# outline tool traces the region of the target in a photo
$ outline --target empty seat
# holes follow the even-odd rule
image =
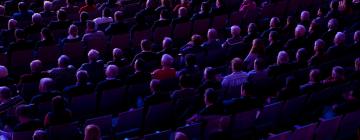
[[[119,87],[121,88],[117,88],[104,91],[103,92],[100,98],[101,98],[99,105],[101,113],[109,114],[110,113],[115,113],[123,111],[127,109],[127,104],[126,89],[123,87]]]
[[[56,45],[50,45],[52,46],[47,46],[39,47],[38,49],[37,58],[42,61],[43,64],[49,68],[56,66],[57,62],[57,60],[60,54],[60,50],[58,46]]]
[[[200,123],[196,123],[196,124],[187,125],[182,127],[177,128],[177,130],[176,131],[184,133],[190,140],[200,140],[202,138],[201,125]]]
[[[145,132],[152,132],[166,129],[171,127],[174,123],[174,110],[172,105],[169,101],[168,103],[164,103],[156,105],[153,105],[149,107],[148,112],[145,118],[144,127]]]
[[[295,130],[291,135],[291,140],[309,140],[313,139],[314,134],[316,126],[317,126],[317,123],[312,123],[310,124],[309,124],[305,126],[297,126]]]
[[[122,139],[129,136],[133,136],[137,135],[140,131],[143,120],[143,115],[144,111],[143,108],[142,108],[134,110],[125,112],[123,112],[118,114],[118,118],[115,129],[116,129],[116,138],[121,139]]]
[[[336,133],[339,123],[341,119],[341,117],[339,116],[334,118],[328,119],[322,119],[321,118],[320,123],[316,130],[315,135],[315,140],[334,140],[336,135]]]
[[[338,140],[345,140],[356,139],[357,137],[357,131],[360,125],[360,110],[357,110],[357,111],[346,114],[342,120],[340,122],[336,138]]]
[[[281,122],[285,123],[283,124],[291,125],[291,122],[293,122],[297,120],[300,114],[304,108],[305,107],[305,103],[307,96],[308,95],[304,95],[302,96],[296,97],[288,100],[286,101],[282,110]]]
[[[248,137],[252,134],[254,133],[256,117],[258,113],[258,109],[254,109],[249,111],[237,113],[234,117],[231,130],[232,138],[233,139],[238,139],[246,137]]]
[[[184,23],[180,23],[176,24],[173,30],[173,38],[175,39],[182,40],[186,40],[190,37],[192,25],[192,22],[186,22]]]
[[[84,95],[72,98],[71,101],[69,108],[72,112],[72,115],[74,119],[82,119],[86,117],[90,117],[94,115],[95,115],[96,111],[96,97],[94,94],[90,94],[88,95]]]
[[[207,35],[206,34],[209,27],[209,22],[210,22],[208,18],[204,18],[206,19],[200,19],[196,20],[193,22],[193,26],[192,28],[193,34]]]
[[[289,140],[291,133],[290,131],[286,131],[278,134],[272,134],[266,139],[269,140]]]
[[[60,125],[53,126],[49,127],[48,131],[49,135],[49,139],[54,140],[76,140],[80,138],[80,136],[78,128],[78,122],[75,122],[71,123]]]
[[[103,136],[107,136],[111,135],[112,131],[112,115],[105,115],[107,116],[103,116],[95,118],[89,119],[85,121],[85,125],[83,126],[86,126],[92,124],[96,125],[100,128],[101,132],[102,137]]]
[[[220,30],[225,28],[227,23],[228,17],[228,15],[226,14],[223,15],[215,16],[212,21],[212,27],[219,31]]]
[[[13,132],[12,135],[12,140],[30,140],[34,139],[32,138],[34,131],[27,131],[23,132]]]
[[[170,139],[171,133],[173,133],[169,130],[165,130],[167,131],[158,132],[151,134],[146,135],[144,136],[144,140],[165,140]]]
[[[126,34],[115,35],[111,37],[111,41],[110,48],[111,50],[115,48],[128,49],[130,45],[130,34],[128,33],[124,33]]]

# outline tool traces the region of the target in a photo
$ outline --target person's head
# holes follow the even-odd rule
[[[112,53],[113,57],[113,60],[118,60],[122,58],[123,56],[123,51],[119,48],[114,48]]]
[[[205,80],[215,80],[216,78],[216,70],[214,68],[210,67],[206,67],[204,70],[204,75],[203,76]]]
[[[205,13],[208,12],[209,12],[210,8],[210,4],[207,2],[202,2],[201,4],[200,11]]]
[[[63,97],[61,96],[56,96],[52,98],[52,107],[54,112],[60,112],[64,110],[65,110],[65,101]]]
[[[49,1],[44,1],[44,3],[43,8],[45,12],[47,12],[52,11],[53,5],[53,3]]]
[[[333,66],[332,73],[331,77],[337,80],[341,80],[345,78],[345,71],[343,67],[339,66],[335,66],[334,68]]]
[[[321,17],[325,16],[326,12],[327,14],[326,8],[323,7],[319,7],[317,11],[317,16]]]
[[[356,43],[360,42],[360,30],[357,30],[354,34],[353,40],[355,41],[353,42],[358,42]]]
[[[121,22],[119,21],[123,20],[124,13],[121,11],[117,11],[114,13],[114,17],[115,21]]]
[[[5,14],[5,7],[2,5],[0,5],[0,16],[4,16]]]
[[[161,1],[161,6],[167,7],[171,7],[171,1],[169,0],[161,0],[160,3]]]
[[[41,93],[45,93],[50,91],[54,89],[55,87],[55,81],[51,78],[42,78],[41,80],[40,78],[39,87],[39,92]]]
[[[79,83],[87,83],[88,81],[88,75],[87,71],[83,70],[79,70],[78,72],[77,70],[76,76],[78,84]]]
[[[299,62],[306,62],[307,58],[307,50],[304,48],[299,48],[296,53],[296,61]]]
[[[182,132],[177,132],[176,131],[174,140],[188,140],[188,138],[186,134]]]
[[[58,21],[65,21],[67,18],[67,14],[65,10],[60,9],[60,10],[57,11],[57,17]]]
[[[321,75],[319,74],[321,74],[319,69],[312,69],[309,74],[309,81],[318,83],[319,82],[321,81]]]
[[[88,20],[86,26],[86,32],[89,33],[97,31],[96,30],[96,23],[94,21],[90,20]]]
[[[252,43],[252,47],[250,51],[250,53],[256,54],[260,54],[261,55],[265,53],[264,43],[263,43],[262,39],[254,39]]]
[[[89,62],[96,62],[99,57],[100,53],[96,50],[95,49],[91,49],[88,53],[88,58]]]
[[[217,38],[217,33],[216,29],[212,28],[210,28],[207,33],[207,37],[209,41],[216,40]]]
[[[288,25],[294,25],[296,23],[294,17],[292,16],[288,16],[286,21],[286,25],[290,26]]]
[[[86,12],[84,11],[80,13],[80,21],[83,22],[87,22],[85,21],[89,20],[89,14]]]
[[[26,34],[24,30],[22,29],[16,29],[15,32],[15,36],[16,40],[24,40],[26,36]]]
[[[231,66],[232,72],[240,72],[242,69],[243,60],[241,58],[235,57],[237,58],[233,58],[231,62]]]
[[[202,43],[202,39],[201,35],[198,34],[194,34],[193,36],[192,34],[191,41],[192,42],[194,46],[200,46]]]
[[[178,10],[178,17],[187,17],[188,11],[186,7],[180,7]]]
[[[17,117],[19,122],[21,123],[25,123],[29,121],[33,116],[32,109],[30,105],[27,105],[23,104],[18,106],[17,106],[15,110],[16,116]]]
[[[339,5],[339,1],[337,0],[333,0],[330,2],[330,6],[331,10],[338,10]]]
[[[248,26],[248,34],[255,33],[256,33],[257,29],[257,28],[255,23],[250,23]]]
[[[301,13],[300,20],[303,21],[309,21],[310,19],[310,12],[308,11],[302,11]]]
[[[255,59],[254,64],[254,70],[257,71],[261,71],[265,69],[266,68],[266,64],[264,59],[260,58],[256,58],[258,59]]]
[[[280,51],[278,54],[277,59],[277,63],[278,65],[283,64],[287,64],[289,61],[289,56],[287,52],[285,51]]]
[[[306,33],[306,28],[302,25],[297,25],[295,29],[295,38],[297,38],[304,37]]]
[[[33,137],[32,135],[33,140],[48,140],[48,135],[46,131],[42,130],[36,130],[33,135]]]
[[[51,29],[49,29],[45,27],[43,28],[42,28],[41,32],[41,36],[42,40],[53,40],[52,34],[50,30]]]
[[[231,33],[232,37],[240,36],[241,30],[239,26],[235,25],[231,26]]]
[[[140,72],[144,71],[145,69],[145,62],[141,59],[137,59],[134,64],[134,67],[135,71]]]
[[[17,23],[18,22],[14,19],[10,19],[9,21],[8,19],[8,30],[16,29]]]
[[[174,59],[171,55],[167,54],[163,54],[165,55],[162,55],[161,61],[161,65],[164,67],[171,67],[173,63]]]
[[[68,29],[68,34],[74,37],[77,37],[78,35],[78,28],[75,24],[71,24]]]
[[[196,63],[196,56],[193,54],[186,54],[185,57],[185,62],[186,66],[187,66],[191,67],[196,65],[197,61]]]
[[[331,30],[336,30],[338,26],[338,20],[334,18],[332,20],[331,18],[328,22],[328,29]]]
[[[288,76],[286,79],[286,83],[285,87],[290,88],[299,88],[298,82],[295,77],[291,76]]]
[[[355,71],[360,71],[360,57],[359,57],[355,59]]]
[[[345,43],[346,37],[345,39],[345,34],[341,32],[337,32],[334,38],[334,44],[337,45],[341,45]]]
[[[0,89],[0,104],[5,102],[11,98],[12,94],[11,90],[7,87],[5,86],[1,86]]]
[[[102,12],[102,16],[105,17],[111,17],[111,10],[108,8],[104,8]]]
[[[269,34],[268,42],[269,41],[270,42],[277,41],[279,39],[279,35],[277,31],[271,31]]]
[[[32,23],[35,24],[41,24],[42,20],[42,18],[41,14],[37,13],[34,13],[32,16]]]
[[[280,21],[281,20],[277,17],[272,17],[270,21],[269,27],[272,28],[274,28],[279,27]]]
[[[168,49],[172,47],[173,42],[171,38],[169,37],[164,37],[163,41],[162,42],[162,48],[164,49]]]
[[[252,84],[248,82],[244,82],[241,86],[241,96],[251,96],[252,94]]]
[[[85,0],[86,5],[91,6],[95,4],[94,0]]]
[[[96,125],[91,124],[86,126],[84,132],[85,130],[84,135],[84,140],[101,140],[101,133],[100,128]]]
[[[193,84],[193,80],[191,76],[187,74],[184,74],[180,76],[179,80],[179,84],[181,88],[188,88],[192,87]]]
[[[0,78],[4,78],[8,77],[8,69],[4,66],[0,65]]]
[[[319,29],[320,23],[318,19],[313,19],[310,24],[308,31],[310,32],[317,31],[315,30]]]
[[[321,39],[317,39],[314,44],[314,52],[317,53],[323,53],[325,49],[325,42]]]
[[[151,41],[147,39],[143,39],[141,42],[141,48],[143,52],[151,52],[152,50],[152,45]]]
[[[171,14],[169,10],[165,9],[163,9],[162,11],[161,9],[160,16],[160,20],[166,20],[171,19]]]
[[[206,106],[209,106],[217,102],[217,94],[214,89],[210,88],[209,88],[205,90],[204,97],[204,101]]]
[[[224,0],[216,0],[215,6],[218,8],[220,8],[224,6]]]
[[[150,83],[150,90],[154,93],[155,93],[160,90],[160,80],[156,79],[152,79]]]
[[[30,68],[32,73],[36,73],[41,72],[42,68],[42,62],[39,60],[33,60],[30,64]]]
[[[28,9],[27,8],[27,4],[24,2],[19,2],[18,5],[18,11],[22,12],[26,12]]]
[[[146,6],[145,4],[146,8],[155,8],[156,6],[156,1],[154,0],[147,0],[146,2]]]
[[[180,2],[181,4],[185,4],[189,3],[189,0],[181,0]]]
[[[119,72],[119,68],[115,65],[108,65],[105,72],[106,78],[116,78]]]
[[[70,58],[66,55],[61,55],[58,59],[58,67],[63,68],[65,68],[69,66],[70,62]]]

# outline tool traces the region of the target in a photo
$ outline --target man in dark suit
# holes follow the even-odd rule
[[[179,8],[178,13],[178,17],[173,19],[172,23],[170,24],[173,26],[177,25],[176,24],[188,22],[189,20],[188,13],[188,9],[184,7],[180,7],[182,8]]]
[[[114,16],[115,22],[110,24],[105,30],[105,34],[108,35],[115,35],[124,33],[128,32],[128,27],[123,21],[123,19],[124,13],[120,11],[116,11],[114,14]]]
[[[48,73],[42,72],[43,65],[42,67],[42,62],[39,60],[34,60],[30,63],[30,67],[31,73],[27,74],[23,74],[20,78],[19,84],[26,83],[38,83],[40,79],[46,77]]]
[[[9,44],[8,53],[10,53],[10,54],[15,51],[31,49],[35,48],[34,47],[33,43],[32,43],[24,38],[26,37],[25,32],[25,31],[21,29],[16,29],[15,31],[15,35],[16,41]]]
[[[56,96],[61,94],[57,89],[56,91],[55,81],[51,78],[43,78],[40,80],[39,87],[39,93],[31,99],[31,103],[33,104],[37,104],[46,102],[51,101],[52,98]]]
[[[141,41],[141,47],[142,51],[136,55],[132,61],[131,65],[134,65],[134,62],[139,59],[143,60],[145,62],[146,66],[146,71],[151,71],[159,65],[158,63],[160,62],[158,55],[154,52],[152,50],[152,44],[150,40],[145,39]]]
[[[1,5],[0,8],[0,28],[3,29],[7,28],[7,23],[10,18],[7,16],[5,16],[5,7]]]
[[[104,79],[104,72],[103,74],[104,69],[104,65],[102,61],[97,59],[99,59],[99,52],[97,50],[91,49],[88,54],[88,63],[83,63],[79,69],[79,70],[83,70],[87,71],[87,72],[89,76],[89,81],[93,83],[96,83]]]
[[[152,94],[146,97],[145,96],[144,102],[144,106],[147,107],[151,105],[153,105],[160,104],[160,103],[168,101],[170,99],[168,94],[164,93],[160,93],[162,92],[159,90],[160,83],[160,80],[157,80],[155,79],[150,82],[150,87]]]
[[[280,51],[278,54],[277,61],[277,63],[268,67],[268,75],[271,77],[275,77],[285,73],[289,72],[293,70],[293,66],[289,63],[289,57],[288,53],[284,51]]]
[[[58,62],[58,67],[49,70],[49,76],[54,79],[54,80],[56,83],[58,89],[62,89],[67,86],[74,84],[76,80],[75,77],[76,69],[71,65],[70,64],[70,59],[68,56],[64,55],[63,55],[59,57]]]
[[[67,19],[67,15],[65,11],[60,9],[60,10],[57,11],[57,21],[52,21],[48,24],[48,28],[52,30],[67,30],[68,28],[71,24],[72,23],[68,20]]]
[[[34,12],[32,10],[28,10],[27,4],[24,2],[19,2],[18,5],[18,12],[14,13],[12,17],[19,22],[19,24],[23,25],[24,26],[29,26],[26,24],[31,23],[31,16],[32,16]]]
[[[6,51],[8,50],[6,50],[8,46],[11,42],[15,42],[16,41],[15,36],[15,31],[17,27],[17,21],[13,19],[11,19],[7,22],[8,24],[7,30],[2,31],[1,35],[2,39],[1,39],[3,42],[3,46],[4,44],[5,48],[1,49],[0,48],[1,52]]]
[[[119,70],[120,69],[116,66],[114,65],[108,65],[105,72],[106,78],[106,79],[98,83],[95,89],[96,93],[98,99],[100,99],[102,92],[106,90],[112,89],[123,86],[123,82],[121,80],[117,79],[118,74]]]
[[[325,54],[327,58],[327,59],[332,60],[340,57],[344,55],[346,50],[345,43],[345,34],[341,32],[340,32],[336,33],[336,34],[334,38],[334,45],[328,48]]]
[[[300,86],[300,90],[301,94],[310,94],[320,90],[324,87],[321,83],[321,74],[319,69],[312,69],[309,74],[309,79],[308,83],[304,84]]]
[[[79,70],[76,75],[77,81],[75,85],[68,86],[64,88],[64,94],[67,96],[73,97],[81,95],[90,94],[94,92],[94,88],[95,88],[93,84],[88,81],[88,73],[84,70]]]

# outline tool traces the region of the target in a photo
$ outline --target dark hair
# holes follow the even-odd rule
[[[56,114],[56,112],[60,112],[64,110],[65,110],[65,102],[63,98],[64,97],[58,96],[52,98],[52,104],[53,110]]]
[[[330,7],[333,9],[337,10],[339,6],[339,1],[337,0],[332,0],[330,4]]]
[[[95,1],[94,3],[94,0],[87,0],[85,1],[87,5],[94,5]]]
[[[273,40],[278,40],[279,38],[279,33],[276,31],[271,31],[269,34],[269,36],[271,36]]]
[[[246,94],[246,96],[252,95],[253,87],[253,85],[249,82],[244,82],[243,84],[242,82],[241,89],[242,90],[244,90]]]
[[[87,28],[90,29],[96,29],[96,25],[94,21],[90,20],[88,20],[87,23]]]
[[[171,17],[171,13],[168,11],[170,10],[164,9],[162,11],[161,9],[160,15],[165,19],[170,19]]]
[[[89,14],[86,12],[81,12],[80,16],[80,20],[83,21],[87,21],[89,18]]]
[[[286,87],[289,88],[299,88],[299,86],[298,82],[294,76],[288,76],[286,79]]]
[[[19,11],[23,11],[21,12],[26,11],[27,11],[27,4],[24,2],[20,2],[19,1],[18,6]]]
[[[204,95],[206,96],[207,100],[208,101],[212,103],[213,103],[217,102],[218,97],[217,94],[214,89],[210,88],[208,88],[207,90],[206,88]]]
[[[208,68],[208,69],[205,76],[206,76],[207,79],[215,79],[216,77],[217,72],[216,71],[214,68]]]
[[[43,36],[44,36],[46,40],[53,40],[53,37],[51,32],[48,28],[44,27],[45,28],[42,28],[41,32]]]
[[[67,14],[65,10],[61,9],[59,10],[58,11],[57,16],[58,20],[59,20],[63,21],[66,20],[67,16]]]
[[[151,46],[152,45],[151,41],[147,39],[143,39],[141,42],[141,46],[142,50],[149,51],[152,49]]]
[[[1,86],[0,95],[0,96],[4,98],[4,99],[8,99],[11,98],[12,94],[12,92],[8,87],[4,86],[2,88]]]
[[[179,81],[180,86],[183,87],[188,88],[192,86],[192,84],[193,80],[191,76],[187,74],[184,74],[180,76]]]
[[[136,60],[134,65],[136,65],[137,69],[137,70],[144,71],[145,69],[145,61],[141,59],[138,59]]]
[[[257,67],[259,70],[264,70],[266,68],[266,64],[264,59],[260,58],[256,58],[258,59],[255,59],[254,63]]]
[[[32,118],[34,114],[33,115],[32,107],[29,105],[21,104],[23,105],[20,105],[16,107],[16,111],[14,112],[16,112],[16,116],[18,117],[22,116],[20,117]]]

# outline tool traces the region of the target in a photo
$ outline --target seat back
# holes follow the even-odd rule
[[[54,140],[74,140],[79,139],[79,137],[78,122],[74,122],[72,123],[71,123],[60,125],[53,126],[49,127],[48,131],[49,133],[49,139]]]
[[[130,45],[130,34],[128,33],[124,33],[126,34],[115,35],[111,37],[111,41],[110,48],[111,50],[115,48],[128,49]]]
[[[61,40],[66,37],[68,33],[67,29],[55,29],[57,30],[52,30],[52,33],[55,41],[57,42]]]
[[[240,26],[241,25],[241,21],[244,15],[243,14],[245,13],[239,12],[233,12],[230,16],[230,25],[236,25]]]
[[[336,138],[338,140],[352,139],[356,139],[357,137],[357,132],[360,125],[360,110],[357,110],[357,111],[346,114],[340,122]]]
[[[86,126],[92,124],[96,125],[100,128],[101,132],[102,137],[103,136],[107,136],[111,134],[112,130],[112,115],[105,115],[107,116],[102,116],[95,118],[89,119],[85,121],[85,125],[83,126]]]
[[[143,140],[165,140],[170,139],[171,133],[173,133],[169,130],[165,130],[167,131],[157,132],[156,132],[152,134],[145,135]]]
[[[38,59],[41,60],[45,67],[46,66],[51,66],[47,68],[49,68],[53,66],[56,66],[58,57],[60,54],[60,50],[58,46],[56,45],[52,45],[50,46],[44,46],[39,48],[38,51]]]
[[[106,53],[107,49],[107,40],[104,38],[95,38],[88,40],[90,42],[87,42],[87,50],[94,49],[98,51],[103,55]]]
[[[83,119],[83,118],[95,115],[96,111],[96,96],[93,94],[88,94],[90,95],[85,95],[74,97],[71,100],[71,102],[69,108],[72,112],[72,116],[74,119],[75,120],[79,119]]]
[[[150,132],[154,131],[163,130],[172,126],[174,122],[174,114],[173,110],[174,110],[172,105],[169,101],[168,103],[164,103],[156,105],[153,105],[149,107],[148,112],[145,118],[144,127],[145,132]]]
[[[131,38],[132,46],[138,49],[139,48],[140,48],[141,41],[144,39],[151,39],[151,30],[149,29],[141,31],[135,31],[131,33]]]
[[[79,63],[84,62],[85,56],[85,51],[79,40],[78,42],[74,42],[64,43],[63,49],[62,52],[65,56],[66,55],[71,58],[71,60],[77,63]]]
[[[232,134],[232,139],[240,139],[241,137],[249,135],[253,133],[254,126],[256,119],[256,117],[258,113],[258,109],[254,109],[249,111],[237,113],[234,117],[231,130]]]
[[[166,26],[164,27],[157,27],[153,32],[153,38],[155,43],[157,43],[161,44],[161,43],[165,36],[166,37],[170,37],[171,35],[171,26]]]
[[[27,49],[23,50],[16,50],[12,52],[11,51],[10,58],[10,66],[14,68],[16,68],[20,67],[25,68],[25,67],[27,68],[30,63],[33,59],[33,50],[31,49]]]
[[[141,127],[143,114],[144,112],[143,108],[139,108],[141,109],[131,110],[133,111],[123,112],[118,114],[118,118],[116,126],[116,131],[118,132],[125,131],[133,129],[140,129]]]
[[[29,102],[33,96],[35,96],[38,92],[38,85],[40,84],[36,83],[20,83],[22,84],[18,84],[17,88],[18,88],[20,94],[25,100]]]
[[[109,114],[110,113],[114,113],[126,110],[127,108],[127,102],[126,89],[123,87],[119,87],[121,88],[117,88],[103,91],[99,105],[101,113]]]
[[[256,121],[256,127],[257,131],[261,132],[265,132],[271,129],[272,128],[276,127],[280,118],[280,114],[283,104],[282,102],[278,102],[273,104],[267,105],[266,105],[262,111],[261,111],[259,116],[258,117]]]
[[[227,14],[216,16],[213,18],[212,27],[219,31],[220,30],[225,28],[227,23],[228,19],[229,16]]]
[[[193,34],[207,35],[206,34],[209,27],[209,18],[204,18],[206,19],[200,19],[196,20],[193,22],[193,26],[192,31],[193,29]]]
[[[302,126],[295,129],[295,130],[291,135],[291,139],[294,140],[309,140],[313,139],[315,130],[317,125],[317,123],[312,123],[305,126]]]
[[[283,132],[279,134],[275,134],[268,137],[267,140],[289,140],[291,133],[290,131],[286,131],[284,132]]]
[[[319,125],[316,130],[315,135],[315,140],[334,140],[336,135],[337,128],[338,128],[341,117],[339,116],[334,118],[333,118],[325,120],[326,119],[323,119],[321,120]]]
[[[200,123],[196,123],[196,124],[187,125],[182,127],[177,128],[176,132],[181,132],[185,134],[189,138],[187,139],[196,140],[200,140],[202,137],[201,125]]]
[[[32,138],[34,131],[26,131],[24,132],[13,132],[12,134],[12,138],[10,139],[15,140],[32,140]]]
[[[287,123],[294,121],[298,118],[300,113],[301,113],[305,106],[305,102],[307,97],[307,95],[304,95],[290,99],[286,101],[283,108],[281,112],[282,112],[281,121]]]
[[[173,30],[173,38],[177,39],[184,40],[188,39],[190,36],[192,25],[192,23],[190,22],[184,22],[186,23],[182,23],[176,24]]]
[[[201,118],[205,123],[206,124],[204,130],[204,137],[205,139],[209,139],[211,134],[218,131],[218,130],[223,129],[226,131],[230,123],[231,118],[229,117],[231,116],[214,115],[210,116],[204,116]],[[222,127],[224,128],[221,128]]]

